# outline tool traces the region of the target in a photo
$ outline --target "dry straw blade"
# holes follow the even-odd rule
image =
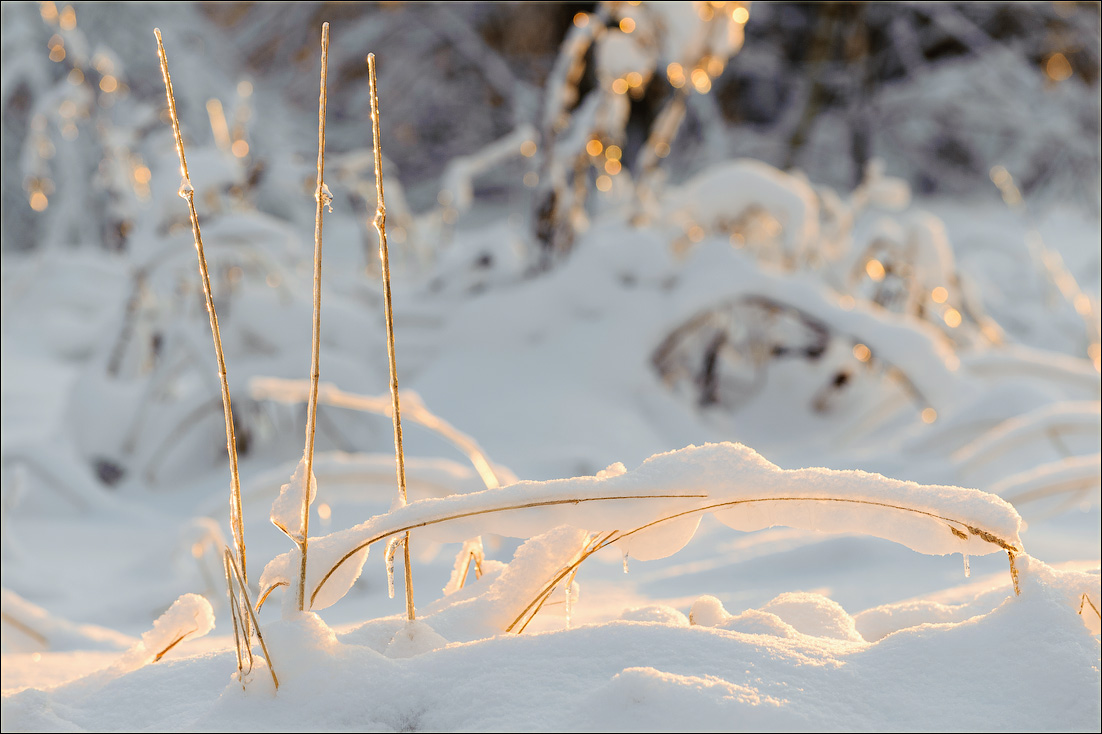
[[[253,630],[262,650],[276,691],[279,687],[279,681],[252,605],[248,589],[242,573],[229,549],[224,548],[223,561],[233,627],[239,681],[244,685],[254,666],[254,658],[251,647],[252,642],[249,628]]]
[[[243,532],[243,519],[236,442],[227,374],[218,321],[194,198],[194,191],[190,179],[167,59],[160,30],[155,28],[161,72],[166,91],[166,98],[180,164],[182,179],[180,194],[187,203],[193,235],[218,366],[231,476],[231,527],[237,559],[240,565],[243,583],[247,586],[246,549]]]
[[[400,504],[405,505],[407,501],[403,443],[393,321],[393,309],[386,227],[386,214],[382,176],[382,164],[380,134],[380,121],[378,101],[375,55],[370,53],[367,58],[369,77],[377,208],[372,223],[378,231],[384,293],[384,308],[386,325],[396,462],[396,468]],[[411,621],[415,620],[412,580],[410,545],[410,534],[406,532],[403,543],[405,594],[407,618]],[[303,569],[303,583],[305,583],[305,563]]]
[[[322,26],[321,45],[321,71],[320,82],[317,174],[314,245],[312,348],[311,359],[311,390],[309,396],[304,454],[305,472],[300,521],[301,535],[299,542],[301,560],[297,602],[299,611],[304,610],[307,566],[310,495],[310,484],[312,480],[317,412],[317,398],[320,375],[320,319],[321,297],[322,233],[324,210],[331,200],[324,180],[325,130],[327,100],[327,73],[329,34],[329,25],[326,21]]]

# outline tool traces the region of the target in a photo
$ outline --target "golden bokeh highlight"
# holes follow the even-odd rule
[[[935,303],[942,304],[948,300],[948,293],[947,289],[941,286],[936,286],[931,292],[931,298]]]
[[[604,170],[610,175],[617,175],[621,169],[621,165],[620,161],[611,159],[605,161]]]
[[[927,407],[922,411],[921,416],[922,421],[927,424],[933,424],[937,419],[938,415],[936,410],[931,407]]]
[[[332,512],[331,507],[326,503],[322,503],[317,506],[317,513],[319,518],[323,521],[328,521],[331,517]]]
[[[871,259],[866,262],[865,269],[868,277],[877,282],[882,281],[886,275],[886,270],[883,264],[878,259]]]
[[[46,0],[40,3],[40,12],[43,20],[48,23],[53,24],[58,23],[58,11],[55,3],[49,0]]]
[[[635,30],[636,24],[632,18],[628,17],[625,17],[620,20],[619,27],[622,32],[629,34]]]
[[[698,243],[704,239],[705,233],[704,229],[699,225],[692,225],[686,234],[691,242]]]
[[[73,68],[69,73],[67,78],[70,84],[77,86],[83,84],[85,77],[82,71],[78,68]]]
[[[574,15],[573,20],[574,25],[579,28],[583,28],[587,26],[590,19],[588,14],[584,12],[579,12]]]
[[[691,81],[696,91],[701,94],[705,94],[709,92],[711,88],[711,80],[707,72],[701,68],[697,68],[692,71],[690,77]]]
[[[1072,66],[1064,54],[1057,52],[1048,58],[1045,64],[1045,73],[1054,81],[1058,82],[1066,80],[1072,75],[1073,71]]]
[[[520,151],[523,156],[529,158],[533,157],[537,151],[537,145],[535,141],[531,140],[525,140],[520,147]]]
[[[619,94],[625,94],[630,88],[626,80],[622,78],[617,78],[612,83],[611,88],[614,93]]]
[[[636,71],[632,71],[625,76],[625,80],[631,89],[641,86],[643,82],[642,74]]]
[[[52,47],[49,53],[49,59],[54,62],[60,62],[64,60],[66,56],[66,52],[64,46],[60,44],[57,44]]]
[[[622,156],[622,151],[620,147],[616,145],[609,145],[605,150],[605,157],[610,160],[620,160]]]
[[[953,308],[947,308],[942,317],[945,323],[951,328],[956,328],[960,326],[962,322],[962,317],[959,311]]]
[[[118,87],[118,83],[115,77],[111,76],[103,76],[100,81],[99,86],[102,91],[106,93],[112,93],[116,91]]]
[[[666,71],[668,80],[673,87],[680,88],[686,83],[686,80],[683,68],[679,63],[673,62],[668,65]]]
[[[871,350],[868,346],[862,343],[858,343],[853,346],[853,354],[856,359],[861,362],[868,362],[871,358],[872,355]]]
[[[601,154],[604,148],[604,147],[600,140],[593,138],[586,143],[586,152],[591,156],[595,157]]]
[[[744,7],[736,7],[732,14],[732,18],[736,23],[745,24],[749,19],[749,11]]]
[[[248,142],[242,139],[234,141],[231,147],[231,151],[237,158],[243,158],[248,155],[250,148]]]
[[[663,141],[659,141],[655,147],[655,153],[658,158],[664,158],[668,156],[671,151],[669,144]]]
[[[74,9],[70,6],[66,6],[60,13],[58,22],[60,27],[64,30],[73,30],[76,26],[76,14]]]
[[[36,191],[31,194],[29,202],[32,209],[38,212],[44,211],[48,205],[48,199],[42,191]]]
[[[608,192],[612,186],[612,179],[606,175],[601,175],[597,177],[595,184],[597,189],[602,192]]]

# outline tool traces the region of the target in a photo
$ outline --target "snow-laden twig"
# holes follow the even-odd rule
[[[451,443],[467,457],[487,488],[491,489],[502,485],[501,468],[496,468],[475,440],[430,411],[415,393],[406,390],[403,417],[434,432]],[[373,413],[389,417],[393,416],[393,400],[391,396],[369,396],[342,391],[330,382],[319,385],[318,402],[326,405]],[[302,380],[265,377],[258,377],[250,380],[250,395],[257,400],[271,400],[294,403],[303,402],[309,394],[309,384]]]
[[[385,224],[386,214],[383,189],[380,126],[375,58],[374,54],[369,54],[367,60],[369,71],[372,129],[375,166],[376,196],[377,206],[373,221],[379,235],[389,367],[398,490],[400,505],[407,503],[403,443],[393,321],[393,310],[388,251]],[[409,532],[406,532],[403,544],[405,595],[407,618],[412,622],[415,618],[413,595]],[[306,566],[305,559],[302,566],[303,582],[305,584]],[[300,594],[300,609],[302,599]]]
[[[781,470],[744,445],[726,443],[692,447],[653,456],[634,471],[541,482],[526,481],[493,490],[415,502],[375,517],[353,528],[314,540],[315,548],[322,548],[309,571],[312,609],[324,608],[338,601],[357,579],[370,544],[416,528],[440,542],[460,542],[480,533],[492,532],[512,537],[530,537],[563,524],[595,532],[617,531],[620,548],[641,561],[662,558],[676,552],[692,538],[702,515],[709,512],[734,529],[749,531],[777,525],[828,532],[854,532],[892,540],[922,553],[939,555],[960,552],[978,555],[1004,550],[1014,555],[1021,552],[1020,517],[1011,505],[991,494],[957,487],[925,486],[861,472],[821,469]],[[287,579],[292,554],[284,554],[268,564],[261,579],[262,599]]]
[[[1102,454],[1096,453],[1090,455],[1071,457],[1043,464],[1022,472],[1007,477],[991,485],[990,490],[1018,506],[1031,501],[1065,493],[1072,493],[1070,500],[1074,501],[1091,489],[1102,485]]]
[[[1053,404],[1004,421],[955,452],[951,459],[961,471],[971,472],[1024,444],[1046,439],[1060,449],[1063,434],[1093,435],[1097,438],[1100,432],[1100,418],[1102,414],[1102,404],[1096,401],[1079,401]]]
[[[182,178],[180,194],[187,202],[189,214],[218,366],[231,478],[231,529],[238,561],[242,570],[243,581],[247,586],[246,559],[246,548],[243,533],[243,523],[238,466],[237,448],[226,367],[208,269],[194,199],[194,189],[191,185],[167,59],[160,30],[155,28],[160,64]]]

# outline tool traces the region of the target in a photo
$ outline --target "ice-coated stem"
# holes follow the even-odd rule
[[[398,487],[400,505],[407,503],[403,445],[393,323],[393,312],[387,241],[385,226],[386,215],[382,177],[382,163],[375,54],[368,54],[369,77],[377,208],[372,222],[379,234],[389,366]],[[403,544],[405,594],[407,617],[410,622],[415,619],[410,551],[410,533],[406,531]]]
[[[321,66],[319,99],[318,146],[314,246],[312,347],[311,364],[311,386],[308,405],[304,455],[305,473],[300,524],[301,529],[300,552],[300,574],[297,600],[299,612],[304,610],[307,564],[310,491],[313,475],[312,468],[315,442],[318,390],[320,374],[320,325],[323,210],[328,203],[327,191],[324,180],[325,128],[327,100],[327,68],[329,37],[329,23],[325,21],[322,25],[321,46]]]
[[[236,443],[227,373],[218,322],[194,199],[194,191],[191,185],[167,59],[160,30],[154,29],[167,102],[183,181],[179,193],[187,202],[192,230],[218,366],[231,476],[231,527],[236,555],[240,567],[243,585],[247,586],[246,549],[243,533],[243,519]]]

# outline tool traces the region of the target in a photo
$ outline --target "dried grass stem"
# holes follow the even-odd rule
[[[231,526],[236,554],[240,565],[243,584],[247,585],[246,549],[243,533],[243,519],[236,442],[227,374],[218,321],[210,283],[209,272],[204,250],[184,148],[168,64],[160,30],[155,29],[160,64],[171,122],[183,180],[180,193],[187,203],[192,230],[218,366],[231,477]]]
[[[378,231],[384,295],[384,309],[386,326],[396,463],[397,479],[401,506],[407,503],[406,481],[394,334],[392,296],[387,240],[385,224],[386,214],[382,176],[382,163],[375,55],[369,53],[367,60],[369,71],[369,79],[376,193],[376,211],[372,222]],[[403,545],[405,596],[407,617],[410,622],[416,619],[413,596],[409,532],[406,532]]]
[[[312,348],[311,359],[311,388],[308,403],[304,456],[305,473],[300,523],[301,530],[300,551],[300,581],[298,591],[298,610],[303,611],[305,604],[305,590],[307,567],[309,513],[317,414],[317,399],[320,374],[320,329],[322,242],[323,214],[326,204],[324,176],[325,130],[327,99],[327,70],[329,35],[329,23],[322,24],[321,49],[321,67],[319,101],[319,119],[314,246]]]

